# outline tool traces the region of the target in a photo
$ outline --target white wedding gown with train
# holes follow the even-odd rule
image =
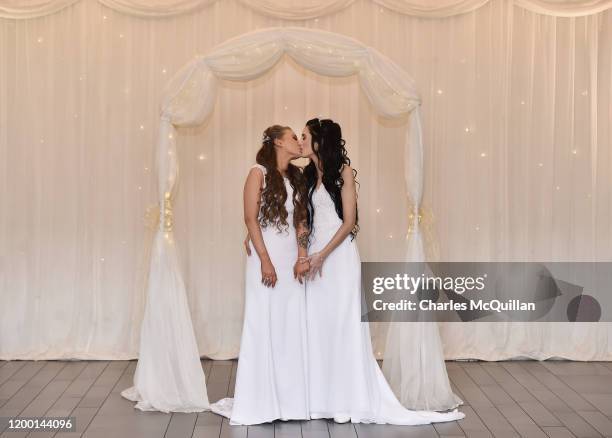
[[[273,224],[262,229],[263,238],[277,275],[278,280],[274,288],[265,287],[261,281],[261,262],[251,243],[251,256],[247,257],[245,283],[245,311],[234,394],[234,398],[224,398],[211,405],[211,411],[230,419],[232,425],[247,425],[264,423],[276,420],[308,419],[306,352],[305,288],[293,276],[293,266],[297,258],[297,248],[296,231],[292,223],[293,213],[292,188],[287,178],[284,178],[287,195],[285,204],[288,214],[287,221],[290,227],[285,231],[279,232]],[[266,167],[255,165],[265,173]]]
[[[415,425],[458,420],[466,416],[456,409],[450,412],[437,412],[421,410],[408,410],[402,406],[392,391],[374,357],[370,337],[369,324],[361,321],[361,263],[356,243],[349,235],[325,260],[322,267],[322,275],[306,283],[306,304],[308,338],[309,402],[311,418],[332,418],[340,416],[350,417],[350,422],[407,425]],[[313,194],[314,215],[310,254],[320,251],[331,239],[342,223],[335,210],[334,203],[322,183]]]

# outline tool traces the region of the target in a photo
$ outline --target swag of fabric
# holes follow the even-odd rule
[[[264,15],[285,20],[308,20],[332,14],[350,6],[356,0],[238,0],[243,4]],[[434,2],[430,0],[369,0],[389,10],[401,14],[429,18],[441,18],[471,12],[493,0],[438,0]],[[221,0],[96,0],[105,6],[122,13],[143,17],[167,17],[192,12]],[[511,0],[516,6],[542,14],[561,17],[575,17],[599,13],[612,7],[612,0]],[[21,0],[17,3],[13,0],[0,0],[0,18],[25,19],[39,17],[55,13],[82,0]]]

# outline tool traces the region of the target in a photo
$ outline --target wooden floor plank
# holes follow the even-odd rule
[[[356,438],[357,434],[356,430],[353,424],[349,423],[339,424],[336,423],[331,420],[327,420],[329,435],[330,433],[330,438]]]
[[[276,422],[253,426],[230,426],[228,420],[211,412],[179,413],[143,412],[134,408],[134,403],[121,397],[120,392],[133,384],[137,361],[0,361],[0,412],[13,412],[25,416],[76,416],[77,433],[33,432],[2,432],[0,438],[64,438],[82,436],[92,438],[148,438],[152,437],[185,438],[397,438],[503,437],[552,438],[612,437],[612,392],[606,386],[612,376],[608,363],[594,363],[518,361],[486,362],[476,361],[447,363],[451,385],[466,404],[460,407],[467,417],[459,421],[419,426],[404,426],[361,424],[337,424],[330,420]],[[227,396],[233,396],[238,361],[213,361],[205,359],[201,361],[206,377],[210,401]]]
[[[545,367],[539,363],[535,362],[522,363],[521,366],[529,372],[539,381],[567,404],[575,411],[596,411],[597,407],[590,403],[577,392],[556,375],[552,373]]]
[[[275,421],[274,424],[274,438],[301,438],[301,425],[299,421]]]
[[[550,427],[546,426],[544,427],[543,428],[544,432],[551,438],[573,438],[575,437],[567,428],[563,427]]]
[[[220,438],[247,438],[248,430],[248,426],[230,426],[228,418],[223,418],[221,427],[221,431]]]
[[[0,416],[10,416],[9,411],[5,407],[18,392],[33,378],[34,378],[41,369],[46,366],[46,363],[42,361],[26,361],[20,369],[0,386],[0,398],[7,400],[0,408]]]
[[[42,368],[24,384],[20,386],[19,390],[0,408],[0,416],[14,417],[20,414],[47,386],[58,374],[66,364],[55,361],[48,361],[43,364]]]
[[[327,421],[322,419],[316,419],[318,420],[301,421],[301,433],[303,438],[330,438],[330,435]]]
[[[2,384],[3,384],[23,367],[26,363],[26,361],[5,361],[4,366],[0,370],[0,389]]]
[[[169,424],[165,434],[165,438],[191,438],[194,432],[198,415],[197,413],[173,413]],[[217,436],[218,436],[220,425],[217,432]]]
[[[479,417],[471,406],[466,406],[461,410],[465,413],[466,417],[457,422],[466,437],[471,438],[478,438],[493,437],[493,435]]]
[[[470,405],[487,427],[490,432],[496,436],[513,437],[519,437],[519,435],[507,419],[502,414],[498,409],[488,398],[483,390],[470,377],[465,371],[463,365],[461,368],[450,371],[449,374],[452,374],[455,382],[462,392],[468,398]],[[475,362],[474,367],[479,366]]]

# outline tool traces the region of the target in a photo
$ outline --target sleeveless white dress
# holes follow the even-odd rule
[[[235,388],[233,399],[225,398],[211,405],[211,410],[230,419],[232,425],[249,425],[270,422],[275,420],[308,419],[306,340],[305,289],[293,276],[293,266],[297,258],[297,248],[296,231],[292,223],[293,213],[292,188],[287,178],[284,178],[287,195],[285,204],[288,214],[288,230],[279,232],[273,224],[262,229],[263,238],[277,275],[277,282],[274,288],[265,287],[261,281],[261,267],[260,260],[251,242],[251,256],[247,257],[245,281],[245,310]],[[254,165],[260,169],[265,174],[267,169],[260,165]]]
[[[356,243],[349,235],[326,259],[322,267],[322,278],[317,274],[316,278],[306,283],[307,322],[308,336],[309,404],[311,418],[332,418],[336,416],[350,416],[351,422],[405,425],[416,425],[457,420],[466,416],[456,409],[451,412],[441,412],[408,410],[402,406],[393,393],[376,361],[372,349],[369,324],[361,321],[361,263]],[[335,211],[334,203],[322,183],[313,194],[314,216],[309,254],[321,251],[343,223]]]

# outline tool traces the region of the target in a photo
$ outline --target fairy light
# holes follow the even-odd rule
[[[205,154],[200,154],[198,158],[200,159],[198,160],[204,161],[202,160],[206,160],[206,158],[207,158]]]
[[[437,92],[438,96],[439,95],[443,94],[443,90],[442,89],[438,89]]]
[[[486,157],[488,155],[484,152],[483,152],[479,155],[482,157]]]

